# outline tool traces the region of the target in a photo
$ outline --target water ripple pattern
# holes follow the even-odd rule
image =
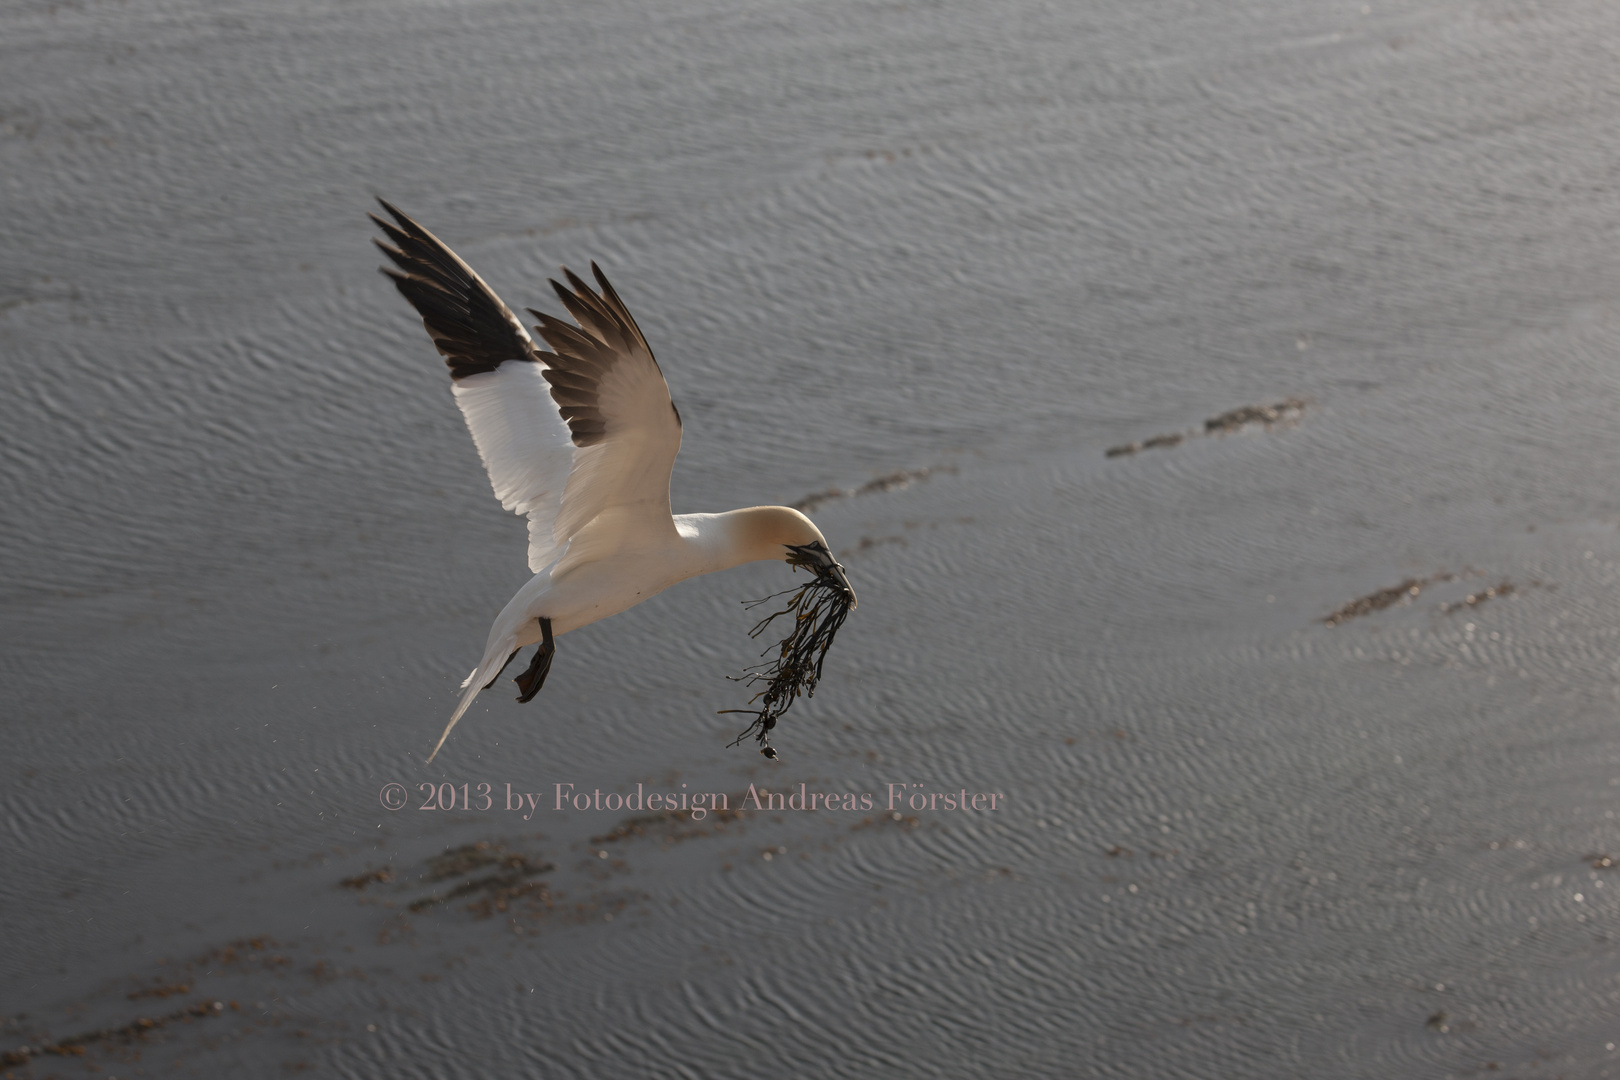
[[[235,1076],[434,1077],[1398,1077],[1620,1075],[1620,821],[1620,304],[1614,177],[1620,169],[1620,13],[1593,0],[1388,3],[672,0],[660,3],[15,0],[0,17],[0,533],[3,718],[0,1053],[34,1056],[75,1037],[101,1075],[126,1075],[139,1019],[141,1067]],[[556,266],[601,261],[655,346],[687,426],[673,494],[678,513],[808,499],[861,595],[818,688],[778,729],[781,764],[727,746],[744,691],[726,679],[759,659],[743,602],[786,587],[783,569],[760,564],[689,583],[563,640],[545,694],[526,707],[487,693],[431,768],[421,765],[494,612],[524,579],[524,530],[494,503],[435,356],[377,268],[365,212],[381,193],[450,241],[514,306],[543,305]],[[634,792],[723,796],[728,809],[698,819],[623,808]],[[1207,425],[1230,410],[1292,400],[1287,418]],[[786,805],[799,792],[836,796],[836,810]]]

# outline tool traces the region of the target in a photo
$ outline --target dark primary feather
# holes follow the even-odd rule
[[[396,268],[382,268],[421,316],[425,326],[456,380],[497,369],[501,363],[515,359],[543,363],[553,398],[578,447],[594,445],[607,437],[609,422],[601,400],[602,380],[620,364],[648,364],[658,372],[657,362],[633,318],[596,263],[590,264],[599,292],[564,267],[569,288],[553,280],[551,284],[578,327],[530,308],[540,324],[535,328],[556,353],[539,350],[523,331],[515,316],[474,271],[432,233],[383,199],[377,200],[398,225],[371,214],[395,246],[375,241]],[[671,404],[677,427],[681,420]]]
[[[420,315],[439,352],[444,355],[453,380],[496,369],[503,362],[514,359],[532,361],[540,358],[515,316],[478,275],[434,235],[386,201],[377,200],[397,222],[397,226],[374,214],[370,215],[396,246],[374,241],[398,269],[382,268]]]
[[[550,283],[578,326],[571,326],[548,314],[528,309],[540,322],[535,328],[556,354],[540,354],[547,366],[544,375],[552,387],[552,395],[571,430],[575,444],[585,448],[606,438],[607,422],[600,399],[602,379],[619,364],[643,359],[657,369],[657,363],[637,324],[594,260],[590,267],[600,289],[598,293],[571,271],[562,269],[570,288],[552,279]]]

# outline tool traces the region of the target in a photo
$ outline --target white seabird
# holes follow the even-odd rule
[[[783,506],[752,507],[723,513],[671,515],[670,475],[681,442],[681,422],[660,369],[633,318],[596,264],[590,264],[600,294],[564,268],[569,287],[550,282],[578,327],[531,309],[550,351],[542,351],[494,291],[441,241],[386,201],[378,200],[398,225],[371,215],[395,246],[374,241],[398,269],[383,269],[416,310],[450,370],[452,389],[502,507],[528,517],[530,581],[505,605],[491,628],[482,660],[465,681],[461,699],[428,760],[432,760],[472,702],[527,644],[541,644],[529,668],[516,679],[525,703],[539,691],[550,669],[557,636],[620,612],[688,578],[759,560],[782,560],[815,574],[779,614],[792,615],[793,632],[781,642],[780,655],[747,677],[766,686],[755,698],[754,721],[737,741],[756,731],[763,754],[775,758],[766,736],[796,696],[813,692],[828,645],[857,598],[821,532],[802,512]]]

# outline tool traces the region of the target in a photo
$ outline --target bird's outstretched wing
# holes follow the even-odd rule
[[[565,269],[572,290],[551,282],[579,327],[537,312],[541,332],[555,352],[541,351],[502,301],[459,257],[427,230],[388,203],[381,203],[398,225],[372,216],[396,246],[377,243],[398,269],[384,269],[419,314],[451,371],[453,390],[502,506],[529,517],[529,565],[536,574],[562,557],[555,573],[651,531],[673,531],[668,502],[669,478],[680,441],[680,424],[662,375],[635,322],[598,267],[592,264],[600,295]]]
[[[571,434],[551,397],[540,352],[517,318],[481,278],[432,233],[385,201],[379,200],[398,225],[371,214],[395,246],[375,241],[397,268],[383,269],[418,313],[451,372],[453,391],[502,507],[529,517],[529,566],[536,574],[556,559],[560,548],[555,525],[573,459]]]
[[[565,268],[568,287],[551,280],[555,292],[578,323],[577,328],[541,312],[529,310],[540,322],[536,328],[555,352],[541,355],[547,365],[543,374],[571,431],[575,448],[574,463],[556,522],[556,533],[569,546],[554,574],[564,574],[572,566],[674,534],[669,498],[670,475],[681,443],[681,423],[660,369],[635,321],[595,262],[591,266],[600,294]]]

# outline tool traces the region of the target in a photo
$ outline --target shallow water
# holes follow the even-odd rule
[[[0,401],[5,718],[0,1053],[173,1015],[140,1035],[88,1038],[83,1059],[38,1055],[18,1075],[428,1076],[1603,1076],[1620,1072],[1617,858],[1620,682],[1620,320],[1613,198],[1620,153],[1620,13],[1594,2],[923,4],[13,3],[0,16],[0,348],[13,392]],[[678,512],[792,500],[927,468],[927,476],[823,501],[814,511],[860,593],[817,694],[782,722],[775,765],[731,740],[753,618],[737,605],[792,580],[764,564],[693,582],[561,640],[551,682],[530,706],[487,692],[432,766],[422,765],[495,612],[524,579],[524,528],[497,507],[419,323],[380,275],[364,213],[381,193],[442,235],[515,306],[544,305],[554,267],[601,261],[656,348],[687,426],[673,491]],[[555,810],[557,783],[589,791],[870,793],[873,810],[743,812],[616,831],[625,810]],[[1292,420],[1203,435],[1206,418],[1295,396],[1307,404]],[[1408,579],[1419,593],[1329,628],[1325,616]],[[997,810],[910,809],[904,796],[994,792]],[[1180,444],[1109,457],[1108,448],[1187,431]],[[444,784],[457,809],[421,811],[425,784]],[[411,798],[394,813],[378,797],[391,782]]]

